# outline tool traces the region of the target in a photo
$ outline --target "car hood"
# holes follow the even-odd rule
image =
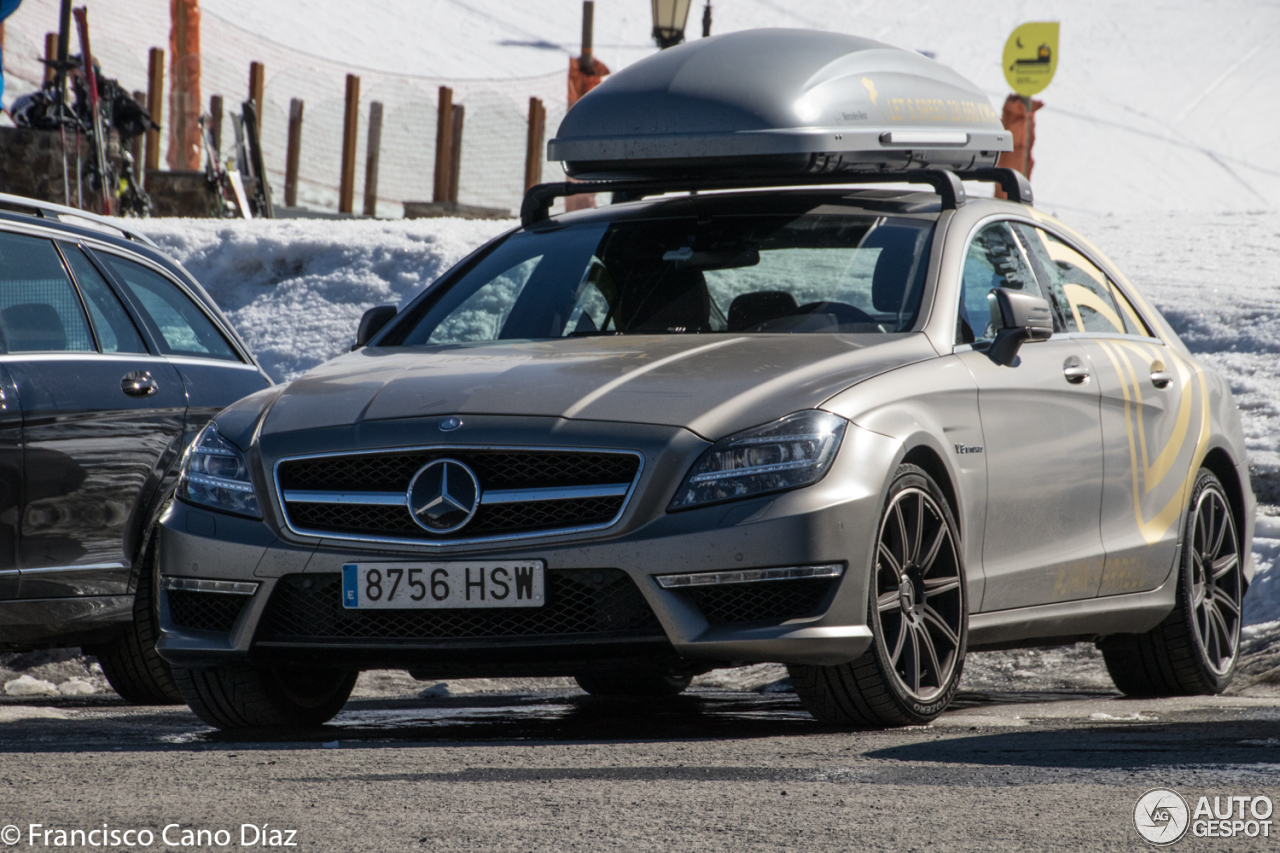
[[[550,417],[681,426],[707,438],[717,438],[798,410],[816,407],[841,390],[884,371],[937,355],[923,334],[889,335],[658,335],[421,347],[369,348],[336,358],[295,380],[283,390],[262,426],[263,435],[377,420],[466,414]]]

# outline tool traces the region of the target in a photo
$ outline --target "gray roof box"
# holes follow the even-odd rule
[[[822,172],[882,172],[920,168],[968,170],[995,166],[1000,152],[1013,150],[1012,139],[984,92],[952,70],[920,54],[855,36],[812,30],[759,29],[692,41],[663,51],[610,76],[569,111],[548,146],[548,159],[564,161],[567,173],[578,179],[606,180],[726,175],[779,175]]]

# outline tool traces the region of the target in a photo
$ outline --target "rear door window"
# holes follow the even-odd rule
[[[93,352],[95,346],[81,301],[53,244],[45,239],[10,233],[0,233],[0,330],[6,352]]]
[[[1019,225],[1019,230],[1029,250],[1036,258],[1047,277],[1047,285],[1065,318],[1070,331],[1090,333],[1139,334],[1117,304],[1110,281],[1104,272],[1074,248],[1044,230],[1026,225]]]
[[[200,308],[174,283],[165,277],[139,264],[113,255],[103,253],[99,255],[123,283],[138,305],[142,314],[152,327],[153,334],[162,352],[168,355],[197,357],[240,361],[234,350]]]
[[[126,310],[99,271],[78,247],[63,244],[64,255],[75,276],[96,333],[101,351],[105,353],[146,353],[147,349]]]

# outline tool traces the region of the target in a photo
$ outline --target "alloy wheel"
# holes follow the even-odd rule
[[[885,658],[899,686],[911,697],[925,704],[938,696],[949,684],[959,662],[965,591],[954,540],[941,508],[927,492],[913,486],[896,494],[886,509],[879,532],[875,568],[877,636]]]
[[[1211,670],[1219,676],[1225,675],[1233,665],[1239,645],[1241,624],[1242,574],[1235,525],[1224,495],[1215,486],[1203,489],[1196,505],[1190,545],[1190,582],[1191,613],[1197,641]]]

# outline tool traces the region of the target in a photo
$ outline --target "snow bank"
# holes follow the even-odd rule
[[[363,311],[377,304],[402,305],[477,246],[515,224],[511,222],[444,220],[398,222],[295,220],[241,222],[157,219],[144,222],[140,228],[185,266],[203,284],[238,329],[269,374],[278,381],[286,381],[348,349]]]

